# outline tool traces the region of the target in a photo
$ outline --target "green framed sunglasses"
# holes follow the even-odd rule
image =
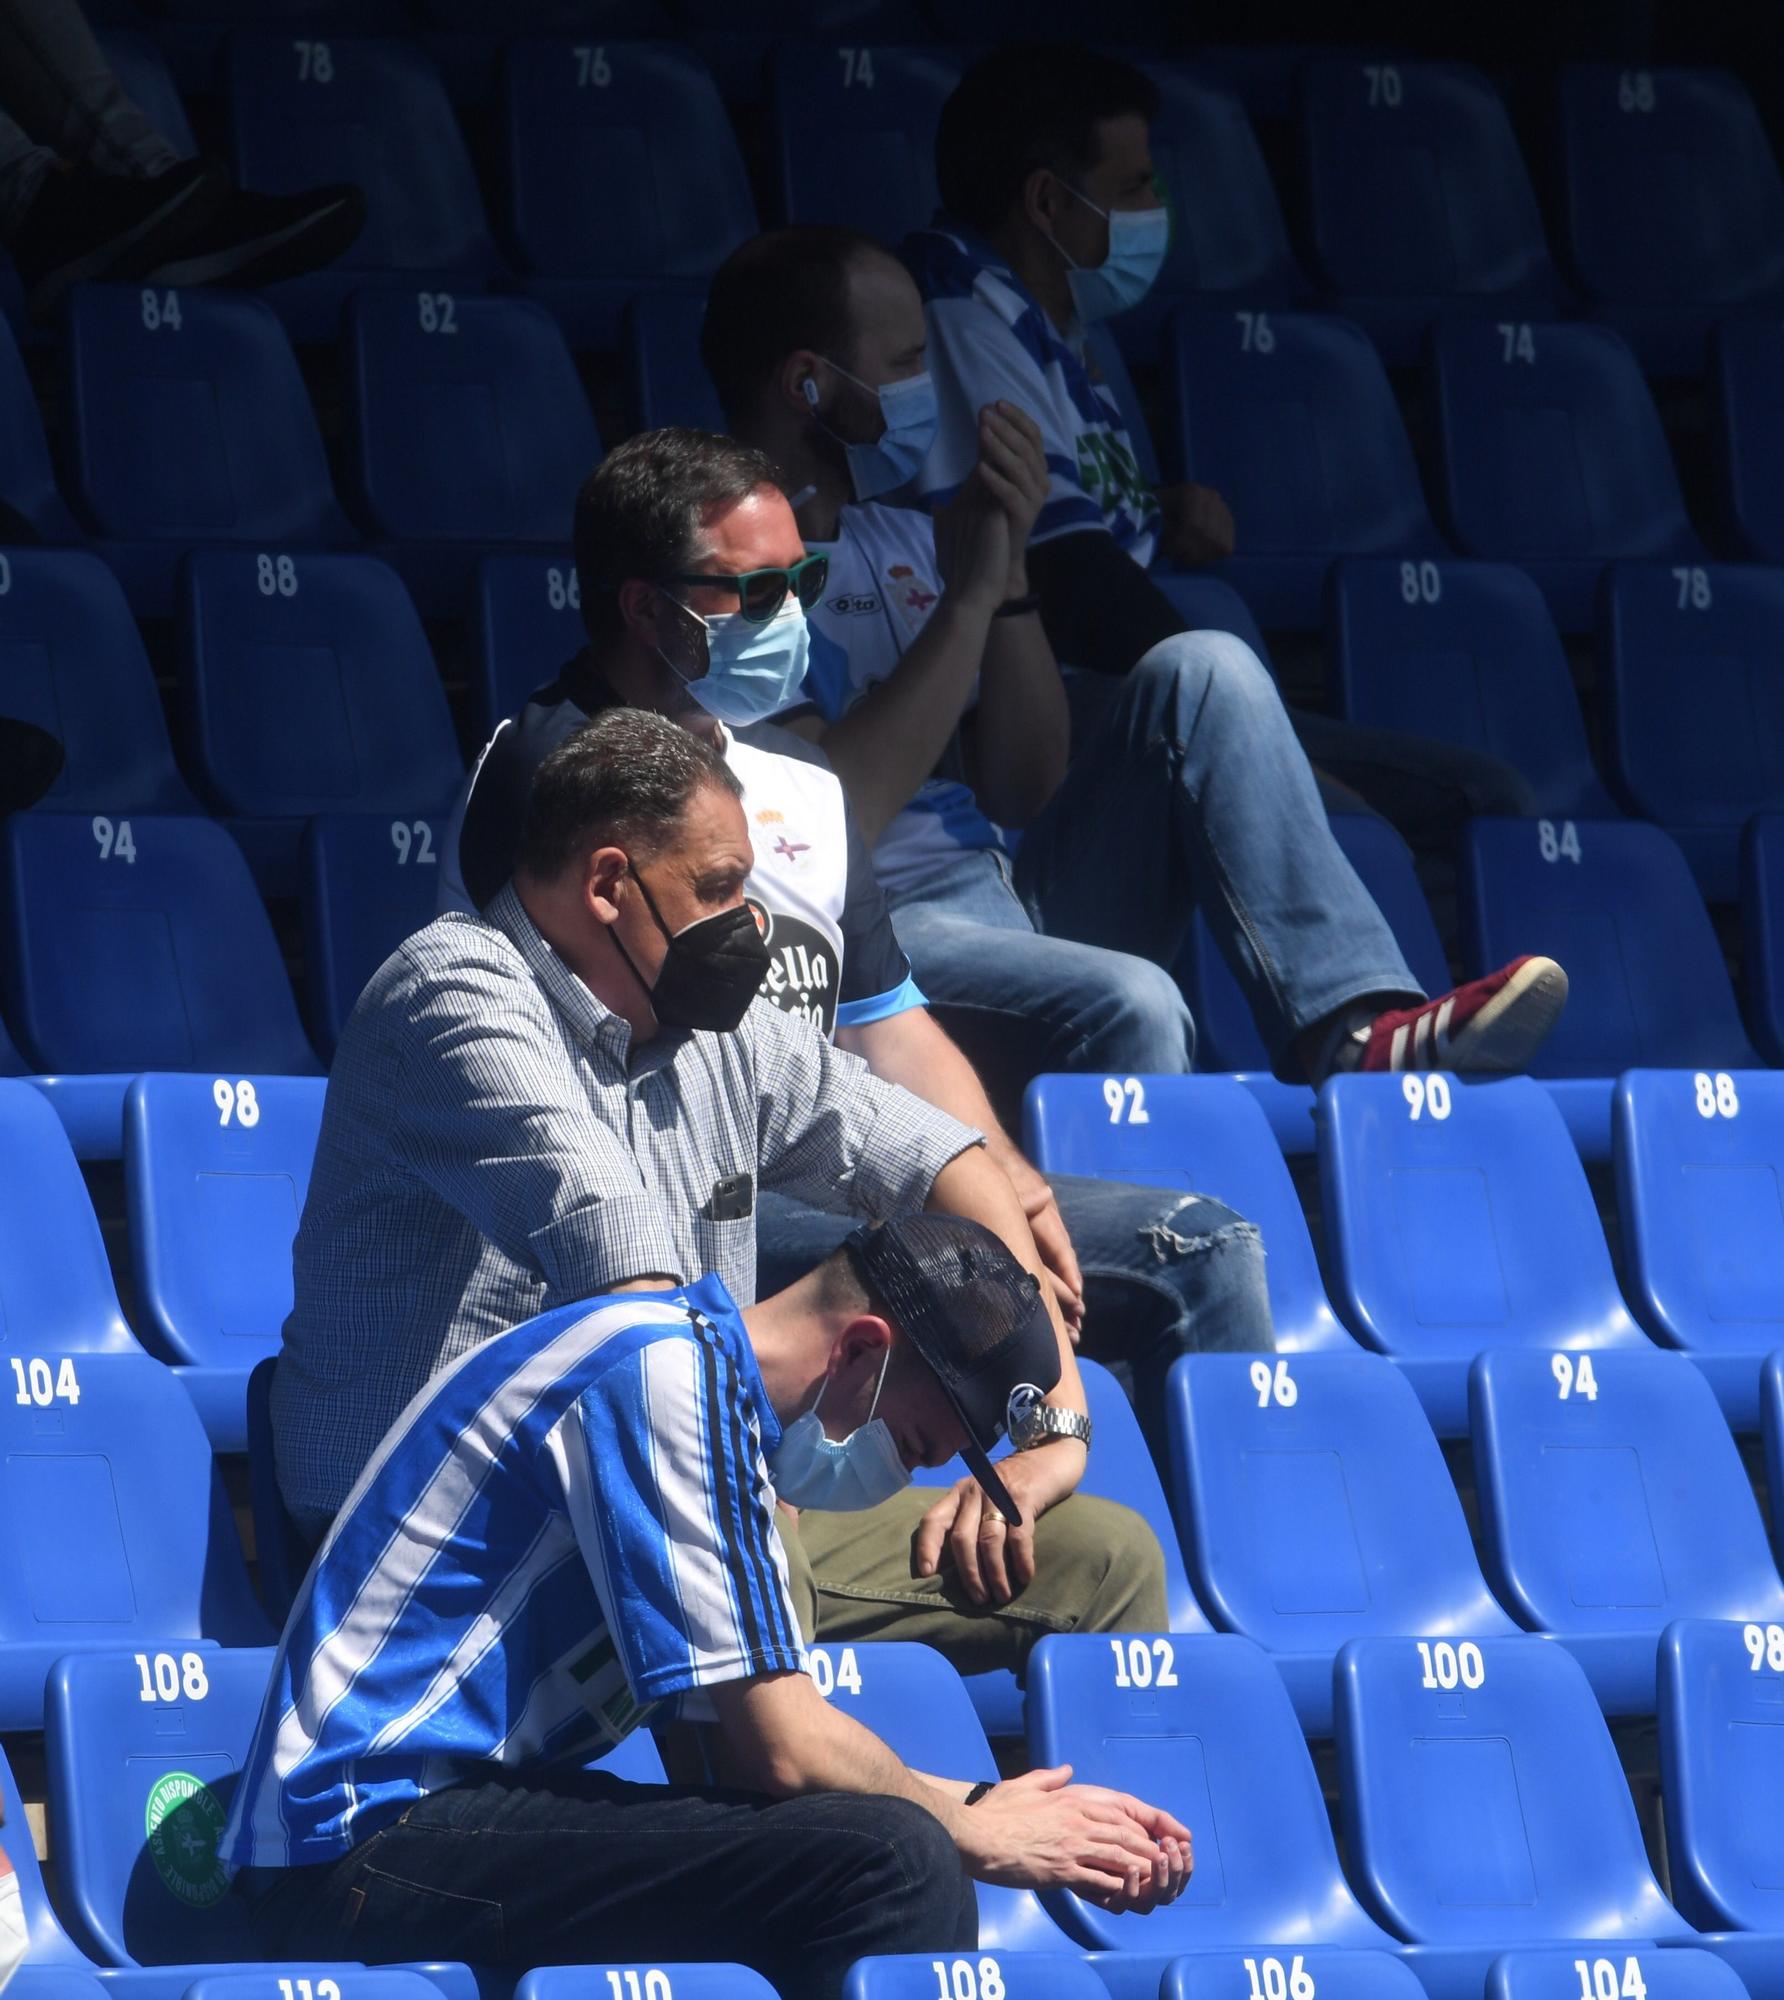
[[[780,612],[790,592],[795,593],[802,608],[809,611],[821,597],[828,579],[829,557],[824,554],[809,554],[791,566],[758,568],[733,575],[680,573],[666,579],[669,583],[734,589],[738,595],[740,615],[747,624],[758,625],[770,621]]]

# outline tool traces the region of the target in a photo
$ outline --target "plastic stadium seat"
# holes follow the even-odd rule
[[[164,1365],[142,1354],[66,1354],[33,1346],[12,1372],[25,1374],[24,1401],[0,1395],[0,1443],[11,1559],[0,1573],[0,1728],[41,1727],[45,1672],[60,1655],[152,1641],[193,1645],[202,1639],[261,1644],[270,1634],[249,1589],[242,1553],[201,1425],[185,1392]]]
[[[1539,583],[1563,632],[1589,631],[1598,577],[1607,561],[1623,558],[1697,564],[1706,555],[1686,516],[1674,463],[1648,388],[1632,353],[1616,333],[1595,326],[1451,321],[1437,327],[1430,342],[1443,514],[1460,547],[1474,556],[1520,564]]]
[[[1713,363],[1709,387],[1721,528],[1731,550],[1769,564],[1784,561],[1784,502],[1780,501],[1774,472],[1780,450],[1784,450],[1784,330],[1772,321],[1730,320],[1718,327],[1712,343]]]
[[[479,567],[474,622],[478,658],[475,684],[482,732],[489,736],[503,720],[516,715],[536,689],[553,680],[588,641],[581,615],[579,582],[572,557],[567,552],[555,555],[507,555],[486,557]]]
[[[302,1035],[278,946],[241,854],[224,829],[207,820],[33,814],[12,817],[0,830],[5,930],[0,969],[7,1018],[36,1069],[56,1076],[53,1097],[79,1099],[77,1112],[63,1114],[84,1153],[104,1143],[108,1121],[114,1151],[127,1077],[145,1069],[201,1070],[235,1075],[316,1073],[316,1058]]]
[[[292,1301],[291,1247],[306,1195],[326,1086],[322,1078],[222,1078],[147,1073],[130,1085],[125,1108],[125,1170],[133,1276],[145,1334],[181,1377],[218,1451],[245,1451],[247,1371],[263,1356],[277,1351]]]
[[[67,308],[67,458],[73,489],[140,616],[171,616],[175,568],[188,544],[228,542],[273,549],[349,544],[356,539],[334,499],[323,443],[295,357],[274,313],[261,299],[215,290],[105,285],[78,288]]]
[[[1675,1616],[1784,1620],[1784,1594],[1740,1456],[1707,1382],[1684,1356],[1657,1352],[1594,1355],[1590,1381],[1575,1358],[1501,1352],[1483,1354],[1470,1377],[1470,1412],[1485,1568],[1501,1601],[1530,1629],[1554,1635],[1580,1660],[1607,1714],[1651,1714],[1655,1696],[1655,1650],[1662,1628]]]
[[[1784,1174],[1784,1077],[1761,1071],[1725,1072],[1634,1070],[1618,1080],[1614,1101],[1615,1160],[1625,1282],[1636,1315],[1654,1337],[1691,1355],[1715,1392],[1730,1426],[1745,1434],[1759,1429],[1759,1372],[1767,1354],[1784,1345],[1784,1209],[1778,1194]]]
[[[1051,1635],[1038,1642],[1029,1669],[1029,1745],[1038,1764],[1071,1763],[1079,1781],[1113,1786],[1168,1809],[1193,1830],[1196,1868],[1178,1902],[1143,1916],[1106,1913],[1066,1890],[1042,1895],[1062,1926],[1089,1948],[1171,1954],[1263,1946],[1388,1948],[1392,1941],[1363,1913],[1341,1873],[1317,1776],[1283,1683],[1261,1648],[1235,1635],[1171,1638]]]
[[[726,425],[719,399],[701,359],[700,341],[705,311],[705,295],[694,291],[645,291],[630,300],[624,310],[624,334],[628,400],[634,428],[642,430],[674,425],[725,433]]]
[[[330,1976],[342,2000],[440,2000],[441,1988],[420,1972],[389,1966],[371,1967],[345,1967]],[[280,1967],[242,1967],[235,1970],[215,1970],[191,1981],[183,2000],[286,2000],[279,1982]]]
[[[631,295],[669,279],[704,283],[733,248],[756,233],[759,226],[743,161],[712,75],[699,60],[669,42],[596,45],[580,40],[526,40],[511,45],[506,62],[504,109],[514,237],[534,294],[552,305],[579,345],[616,346],[622,306]]]
[[[1776,310],[1784,300],[1784,182],[1746,87],[1726,72],[1668,68],[1632,71],[1609,64],[1568,66],[1561,71],[1561,192],[1573,265],[1599,312],[1627,337],[1652,373],[1695,376],[1703,370],[1705,337],[1715,319],[1735,305]]]
[[[197,157],[199,150],[172,74],[158,46],[149,36],[126,29],[106,28],[97,37],[102,53],[128,98],[181,158]]]
[[[775,1989],[758,1973],[741,1965],[707,1961],[649,1967],[564,1966],[535,1969],[524,1974],[514,1988],[514,2000],[611,2000],[613,1989],[608,1983],[609,1971],[619,1980],[629,1968],[640,1982],[650,1970],[663,1973],[676,2000],[777,2000]]]
[[[1441,314],[1494,313],[1503,318],[1546,318],[1558,308],[1563,293],[1547,248],[1535,194],[1505,104],[1483,74],[1467,63],[1363,60],[1350,56],[1308,61],[1299,72],[1310,230],[1317,264],[1344,311],[1368,328],[1391,365],[1415,363],[1423,329]]]
[[[909,1768],[972,1782],[999,1777],[998,1767],[965,1686],[943,1654],[917,1643],[850,1644],[809,1647],[809,1670],[823,1695],[885,1741]],[[1070,1952],[1074,1947],[1043,1910],[1034,1892],[979,1884],[980,1946],[1001,1952]],[[874,1992],[895,1992],[875,1985]]]
[[[1195,1587],[1219,1625],[1263,1644],[1282,1674],[1303,1727],[1312,1737],[1332,1734],[1332,1666],[1338,1647],[1357,1636],[1462,1632],[1479,1635],[1516,1630],[1487,1590],[1443,1456],[1414,1393],[1389,1360],[1368,1354],[1317,1354],[1277,1360],[1187,1354],[1173,1369],[1170,1412],[1176,1513]]]
[[[1515,1947],[1588,1938],[1631,1942],[1692,1935],[1653,1880],[1622,1765],[1582,1670],[1564,1649],[1527,1636],[1470,1640],[1446,1633],[1427,1640],[1378,1638],[1353,1641],[1340,1652],[1336,1674],[1340,1792],[1349,1871],[1370,1911],[1416,1948],[1407,1956],[1433,2000],[1474,2000],[1493,1957]]]
[[[1784,1064],[1784,814],[1756,815],[1744,832],[1742,857],[1743,966],[1748,1020],[1763,1051],[1772,1062]]]
[[[1171,358],[1185,476],[1220,489],[1242,526],[1241,553],[1218,565],[1216,572],[1237,587],[1263,625],[1310,629],[1319,623],[1323,583],[1332,558],[1361,553],[1437,558],[1447,552],[1431,524],[1410,446],[1385,371],[1367,336],[1349,321],[1321,315],[1236,310],[1179,314]]]
[[[295,895],[303,824],[316,814],[350,812],[413,817],[446,811],[463,779],[463,764],[444,690],[421,622],[399,578],[382,563],[364,556],[286,556],[210,551],[191,556],[181,589],[181,661],[197,767],[268,895]]]
[[[929,1953],[859,1959],[845,1977],[842,2000],[937,2000],[938,1972],[960,1980],[962,1990],[982,1997],[988,1980],[1010,2000],[1099,2000],[1109,2000],[1110,1990],[1087,1960],[1054,1952],[1029,1952],[989,1948],[982,1933],[978,1951],[940,1959]]]
[[[1169,1962],[1157,1990],[1158,2000],[1235,2000],[1251,1991],[1254,1976],[1259,1995],[1308,1995],[1308,1979],[1318,2000],[1422,2000],[1423,1988],[1401,1959],[1379,1950],[1331,1950],[1316,1947],[1303,1952],[1286,1949],[1269,1956],[1231,1952],[1196,1952]],[[1094,1961],[1107,1976],[1111,1960]]]
[[[1235,588],[1203,572],[1156,569],[1151,572],[1152,579],[1170,599],[1190,631],[1209,630],[1230,632],[1242,639],[1266,666],[1275,671],[1266,641],[1248,604]]]
[[[316,40],[314,26],[294,24],[288,33],[232,35],[227,62],[231,145],[242,185],[276,194],[337,182],[352,182],[366,194],[365,226],[352,246],[329,269],[270,286],[265,294],[300,341],[320,342],[335,336],[346,297],[369,284],[402,285],[413,307],[418,290],[474,290],[501,271],[469,152],[438,71],[411,38],[377,39],[346,34]]]
[[[57,486],[36,392],[4,315],[0,317],[0,502],[19,515],[47,542],[67,542],[79,538],[80,530]]]
[[[1464,959],[1476,971],[1502,964],[1519,952],[1546,953],[1562,963],[1571,981],[1568,1009],[1531,1064],[1533,1073],[1547,1077],[1609,1077],[1636,1066],[1737,1069],[1758,1066],[1736,1009],[1724,957],[1685,858],[1665,831],[1640,823],[1476,820],[1463,831],[1460,873]]]
[[[1616,818],[1619,812],[1594,769],[1572,673],[1543,596],[1523,571],[1510,565],[1455,561],[1417,563],[1359,558],[1333,566],[1325,627],[1339,711],[1353,723],[1406,731],[1493,755],[1518,770],[1530,784],[1542,812],[1577,818]]]
[[[427,616],[460,612],[468,599],[467,550],[506,544],[560,545],[569,529],[578,488],[601,457],[601,442],[571,354],[549,311],[527,299],[432,296],[432,324],[414,294],[372,293],[358,295],[348,313],[347,363],[352,407],[350,457],[358,504],[375,536],[398,545],[390,553]]]
[[[1614,1984],[1617,1993],[1644,1994],[1647,2000],[1743,2000],[1746,1989],[1737,1975],[1709,1951],[1677,1946],[1669,1949],[1648,1949],[1607,1957],[1600,1952],[1584,1959],[1573,1947],[1507,1952],[1494,1961],[1487,1978],[1486,2000],[1580,2000],[1583,1962],[1594,1994]]]
[[[402,940],[432,921],[437,912],[438,855],[446,835],[447,820],[330,815],[310,821],[303,847],[303,909],[309,1013],[315,1039],[330,1055],[367,981]]]
[[[936,130],[942,106],[960,79],[962,63],[952,52],[880,46],[830,46],[792,39],[778,46],[772,61],[773,153],[782,220],[794,223],[842,225],[869,233],[894,248],[909,231],[926,226],[939,204],[934,164]]]
[[[1457,1436],[1466,1428],[1468,1365],[1485,1349],[1512,1347],[1538,1350],[1545,1371],[1552,1351],[1648,1346],[1622,1302],[1586,1175],[1555,1103],[1539,1084],[1515,1077],[1473,1083],[1439,1074],[1333,1077],[1322,1088],[1318,1117],[1326,1252],[1339,1310],[1355,1334],[1400,1362],[1440,1436]]]

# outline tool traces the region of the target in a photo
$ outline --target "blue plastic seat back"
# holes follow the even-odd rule
[[[1549,954],[1566,969],[1570,981],[1569,1006],[1530,1064],[1533,1074],[1560,1077],[1615,1076],[1627,1068],[1663,1065],[1735,1069],[1754,1066],[1755,1059],[1740,1020],[1720,944],[1682,851],[1665,831],[1643,823],[1475,820],[1464,829],[1459,868],[1465,962],[1480,973],[1523,953]]]
[[[1610,64],[1579,64],[1561,70],[1561,192],[1574,267],[1593,297],[1618,304],[1733,302],[1784,288],[1784,184],[1753,100],[1739,80],[1724,71],[1669,68],[1636,71]]]
[[[73,539],[79,531],[58,487],[36,393],[5,316],[0,313],[0,498],[26,518],[43,538],[54,541]]]
[[[1715,442],[1719,509],[1732,547],[1763,562],[1784,562],[1784,498],[1773,475],[1780,451],[1784,451],[1784,329],[1770,319],[1727,319],[1715,331],[1709,393]]]
[[[1050,1075],[1031,1082],[1024,1103],[1024,1146],[1043,1171],[1098,1176],[1212,1195],[1259,1228],[1266,1252],[1266,1273],[1277,1345],[1286,1352],[1349,1344],[1327,1302],[1299,1197],[1265,1115],[1249,1092],[1229,1078],[1190,1076],[1135,1078]]]
[[[275,194],[349,181],[364,191],[365,226],[334,268],[343,272],[489,275],[497,264],[475,170],[442,79],[414,39],[341,35],[317,40],[299,28],[286,35],[235,34],[228,47],[230,142],[242,185]]]
[[[149,1639],[259,1643],[269,1635],[249,1592],[242,1553],[200,1422],[183,1388],[162,1364],[142,1354],[67,1354],[42,1350],[11,1358],[0,1406],[0,1466],[13,1559],[0,1577],[0,1728],[40,1727],[46,1670],[60,1654],[145,1643]]]
[[[961,78],[959,57],[949,51],[865,45],[828,45],[797,38],[780,44],[772,61],[773,149],[783,219],[793,223],[842,225],[869,233],[893,248],[911,230],[927,226],[938,205],[934,161],[936,130],[942,106]]]
[[[1357,558],[1334,566],[1328,602],[1327,639],[1338,707],[1352,722],[1434,738],[1499,757],[1527,778],[1543,811],[1577,817],[1615,817],[1617,811],[1593,766],[1581,709],[1564,649],[1542,594],[1523,571],[1507,564]]]
[[[182,600],[182,668],[189,698],[194,748],[207,785],[227,812],[251,818],[304,819],[318,813],[437,813],[449,806],[464,773],[446,697],[420,618],[396,573],[372,557],[199,551],[188,561]]]
[[[1704,1930],[1784,1930],[1784,1838],[1775,1806],[1784,1777],[1784,1627],[1776,1621],[1724,1621],[1686,1619],[1667,1628],[1659,1650],[1659,1716],[1664,1811],[1673,1898],[1687,1918]]]
[[[701,357],[700,342],[705,310],[704,296],[694,291],[667,290],[640,293],[627,304],[625,322],[625,351],[631,412],[637,428],[688,427],[725,433],[726,425],[718,397]]]
[[[108,1964],[224,1963],[257,1957],[245,1903],[232,1892],[216,1851],[272,1669],[273,1649],[195,1649],[150,1631],[139,1654],[122,1648],[68,1659],[56,1666],[49,1694],[46,1741],[61,1882],[71,1919],[89,1950]]]
[[[344,1968],[329,1975],[340,2000],[441,2000],[441,1989],[420,1972],[391,1966]],[[195,1980],[188,1986],[184,2000],[288,2000],[280,1982],[283,1967],[270,1966],[211,1973]]]
[[[1590,325],[1452,320],[1438,325],[1431,338],[1432,376],[1441,466],[1440,488],[1448,521],[1466,552],[1495,560],[1693,557],[1698,553],[1659,416],[1634,356],[1617,333]]]
[[[1784,1161],[1784,1075],[1758,1071],[1725,1072],[1640,1070],[1625,1073],[1614,1090],[1613,1133],[1623,1262],[1631,1298],[1649,1330],[1690,1351],[1761,1355],[1784,1345]]]
[[[600,439],[569,348],[550,312],[523,299],[387,292],[358,294],[348,312],[347,350],[352,403],[351,454],[362,505],[379,532],[401,539],[559,543],[567,531],[579,486],[601,457]]]
[[[279,948],[240,851],[223,827],[202,819],[15,814],[1,831],[7,945],[0,958],[7,1016],[37,1067],[49,1073],[160,1069],[315,1074],[316,1060],[302,1033]]]
[[[674,44],[533,40],[511,45],[506,63],[505,112],[515,242],[527,267],[540,275],[571,278],[709,277],[726,255],[759,228],[745,168],[716,84],[703,63]]]
[[[1231,585],[1205,572],[1165,571],[1153,571],[1153,580],[1170,599],[1190,631],[1207,630],[1230,633],[1244,641],[1265,665],[1274,671],[1267,644],[1248,603]]]
[[[1744,833],[1742,855],[1743,970],[1748,1019],[1765,1054],[1774,1062],[1784,1063],[1784,813],[1756,815]]]
[[[255,541],[270,547],[311,545],[342,539],[348,531],[334,499],[323,443],[294,354],[271,308],[255,297],[215,290],[106,285],[79,288],[70,298],[67,317],[67,462],[78,498],[102,535],[146,540]]]
[[[1340,1789],[1349,1871],[1366,1905],[1397,1934],[1416,1943],[1500,1945],[1583,1937],[1661,1938],[1687,1932],[1652,1876],[1623,1768],[1585,1676],[1566,1650],[1529,1636],[1473,1640],[1454,1633],[1428,1638],[1375,1638],[1353,1641],[1339,1655],[1336,1679]]]
[[[437,912],[438,858],[448,829],[445,819],[351,815],[312,819],[304,836],[302,885],[311,1022],[319,1042],[332,1051],[366,983],[403,940],[432,921]]]
[[[0,712],[36,723],[57,737],[65,750],[65,765],[44,799],[49,812],[196,813],[199,805],[176,767],[154,675],[122,591],[106,565],[83,551],[16,548],[0,556]]]
[[[1424,1989],[1406,1963],[1386,1951],[1314,1948],[1300,1953],[1289,1948],[1278,1953],[1198,1952],[1172,1961],[1160,1982],[1160,2000],[1305,2000],[1308,1990],[1300,1979],[1311,1979],[1317,2000],[1418,2000]]]
[[[1648,2000],[1741,2000],[1748,1990],[1735,1970],[1708,1950],[1650,1948],[1633,1952],[1617,1951],[1614,1956],[1595,1952],[1583,1960],[1592,1994],[1646,1994]],[[1582,1958],[1577,1944],[1553,1950],[1531,1949],[1500,1954],[1489,1970],[1485,2000],[1580,2000]]]
[[[1289,299],[1304,290],[1277,195],[1255,132],[1241,100],[1218,84],[1176,64],[1150,61],[1146,66],[1161,95],[1151,134],[1152,154],[1173,221],[1171,245],[1154,290],[1163,301],[1220,293],[1265,303]]]
[[[1340,1871],[1318,1779],[1282,1681],[1264,1653],[1247,1639],[1227,1634],[1185,1638],[1069,1635],[1044,1637],[1031,1656],[1028,1684],[1029,1745],[1037,1763],[1072,1763],[1077,1780],[1111,1786],[1167,1809],[1192,1830],[1196,1867],[1178,1902],[1143,1916],[1106,1914],[1068,1892],[1050,1892],[1043,1898],[1080,1941],[1101,1948],[1173,1953],[1307,1941],[1310,1917],[1315,1912],[1320,1943],[1377,1948],[1388,1942],[1358,1907]]]
[[[499,555],[486,557],[480,566],[475,612],[479,691],[485,729],[492,734],[501,721],[517,715],[533,691],[554,679],[588,641],[582,618],[579,582],[572,557],[564,555]]]
[[[1331,555],[1433,549],[1435,540],[1409,441],[1381,361],[1364,333],[1348,321],[1325,315],[1222,310],[1178,314],[1172,361],[1184,470],[1190,479],[1219,488],[1242,527],[1246,555]]]
[[[50,1904],[23,1799],[4,1751],[0,1749],[0,1805],[4,1811],[4,1823],[0,1825],[0,1851],[4,1851],[17,1878],[27,1930],[26,1963],[14,1976],[31,1975],[46,1981],[43,2000],[62,2000],[47,1984],[52,1972],[74,1974],[89,1963],[63,1929]],[[100,2000],[97,1991],[79,1996],[79,2000]],[[21,1986],[22,1994],[33,1989]]]
[[[843,1985],[844,2000],[938,2000],[938,1980],[945,1981],[947,1994],[961,1993],[973,2000],[983,2000],[988,1986],[1014,2000],[1108,2000],[1109,1989],[1087,1960],[1061,1953],[988,1948],[982,1931],[979,1951],[938,1957],[931,1953],[863,1958],[850,1968]]]
[[[123,28],[104,28],[97,37],[102,53],[126,95],[180,158],[195,158],[199,150],[176,85],[159,47],[149,36]]]
[[[123,1321],[100,1229],[78,1164],[57,1114],[33,1085],[5,1079],[0,1082],[0,1348],[9,1356],[51,1352],[138,1352],[137,1344]]]
[[[238,1078],[148,1074],[130,1086],[125,1107],[125,1167],[131,1246],[137,1296],[171,1358],[202,1365],[247,1368],[277,1346],[292,1300],[291,1246],[306,1197],[326,1087],[323,1078]]]
[[[524,1974],[514,1988],[515,2000],[611,2000],[613,1990],[606,1977],[610,1971],[618,1977],[623,1991],[630,1990],[624,1976],[629,1969],[641,1983],[652,1969],[665,1974],[675,2000],[778,2000],[774,1988],[758,1973],[742,1965],[705,1961],[648,1968],[643,1966],[627,1967],[619,1961],[610,1966],[585,1965],[537,1968]]]

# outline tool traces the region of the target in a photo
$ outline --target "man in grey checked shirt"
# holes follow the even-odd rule
[[[823,1208],[877,1219],[925,1205],[984,1223],[1040,1278],[1040,1260],[1016,1193],[971,1128],[909,1094],[755,994],[766,956],[742,897],[752,855],[737,780],[714,748],[654,713],[610,710],[556,749],[535,776],[518,869],[482,917],[447,913],[402,945],[370,981],[339,1043],[294,1260],[295,1297],[271,1400],[278,1473],[287,1504],[313,1534],[327,1525],[390,1424],[439,1368],[533,1314],[588,1296],[720,1275],[736,1300],[755,1298],[755,1190],[772,1186]],[[1159,1629],[1165,1621],[1162,1562],[1149,1528],[1129,1511],[1084,1495],[1048,1515],[1078,1484],[1086,1448],[1079,1429],[1022,1451],[1005,1472],[1025,1519],[976,1514],[981,1560],[1017,1582],[1045,1575],[1006,1615],[989,1614],[963,1666],[1017,1665],[1044,1629]],[[909,1605],[865,1610],[875,1636],[958,1638],[959,1598],[934,1546],[910,1559]],[[1043,1281],[1061,1352],[1061,1379],[1046,1402],[1081,1417],[1085,1403],[1070,1341]],[[934,1495],[915,1492],[885,1530],[904,1550]]]

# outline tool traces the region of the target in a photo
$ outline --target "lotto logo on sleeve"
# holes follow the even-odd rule
[[[146,1843],[157,1871],[172,1894],[189,1907],[202,1910],[216,1905],[229,1891],[229,1881],[218,1856],[226,1819],[223,1807],[210,1788],[193,1775],[178,1771],[162,1774],[149,1793],[145,1815]]]

